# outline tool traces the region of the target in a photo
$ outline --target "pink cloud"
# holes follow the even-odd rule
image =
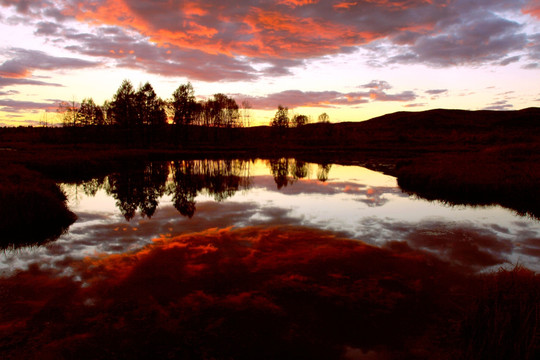
[[[304,107],[335,107],[361,104],[376,101],[413,101],[418,96],[412,91],[405,91],[397,93],[389,93],[386,91],[392,87],[385,81],[379,81],[375,80],[367,84],[360,87],[367,88],[370,90],[345,93],[334,91],[312,91],[290,90],[274,93],[259,97],[237,94],[233,95],[238,99],[247,100],[252,104],[253,108],[270,110],[275,108],[280,104],[289,108]]]

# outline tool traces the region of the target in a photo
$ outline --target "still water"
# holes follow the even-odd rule
[[[493,269],[500,266],[520,264],[536,271],[540,271],[540,224],[537,220],[517,215],[512,211],[498,206],[476,207],[428,201],[403,193],[398,186],[395,178],[358,166],[304,163],[290,159],[279,160],[233,161],[194,160],[154,163],[126,169],[102,178],[79,184],[61,184],[69,199],[69,207],[79,218],[61,238],[44,246],[25,248],[4,252],[1,257],[0,268],[3,274],[26,268],[34,262],[41,267],[61,267],[65,259],[127,252],[139,249],[159,238],[204,231],[208,229],[242,228],[249,226],[299,226],[333,232],[339,236],[358,240],[372,245],[383,246],[390,242],[404,242],[414,249],[429,251],[441,259],[477,270]]]
[[[479,303],[489,285],[481,273],[518,264],[540,272],[540,223],[536,220],[519,216],[498,206],[482,207],[457,206],[419,199],[402,192],[394,178],[362,167],[304,163],[293,159],[244,161],[221,161],[199,160],[162,162],[126,167],[102,178],[78,184],[61,184],[78,219],[61,238],[44,245],[4,250],[0,256],[0,351],[5,358],[82,359],[157,358],[202,359],[445,359],[470,357],[479,358],[489,331],[505,327],[498,315],[489,315]],[[501,358],[514,354],[517,342],[530,339],[512,328],[505,336],[492,335]],[[503,291],[505,300],[516,295],[519,304],[526,298],[512,287]],[[524,346],[528,355],[537,348]]]

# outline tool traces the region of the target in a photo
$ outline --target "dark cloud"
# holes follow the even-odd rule
[[[427,90],[424,92],[430,95],[438,95],[443,94],[449,91],[447,90],[449,89],[429,89],[431,90]]]
[[[10,99],[0,99],[0,110],[6,112],[14,112],[14,113],[31,111],[44,110],[51,110],[56,109],[58,105],[58,101],[52,102],[46,102],[48,103],[43,102],[23,101],[14,100]]]
[[[387,90],[392,88],[392,87],[388,82],[379,80],[372,80],[370,83],[362,85],[359,87],[366,88],[381,91]]]
[[[57,34],[61,28],[61,27],[58,23],[52,22],[47,22],[49,21],[45,22],[40,22],[36,24],[36,28],[35,33],[37,35],[48,36]]]
[[[29,79],[27,78],[9,78],[0,76],[0,88],[7,86],[18,85],[30,85],[51,86],[62,86],[61,84],[45,82],[45,81]]]
[[[516,61],[516,57],[506,57],[514,51],[523,50],[527,45],[527,36],[520,32],[522,26],[517,23],[492,14],[471,13],[465,15],[458,21],[445,27],[436,35],[419,37],[413,44],[407,47],[409,51],[404,51],[400,54],[390,58],[390,62],[409,63],[422,63],[437,66],[448,66],[469,64],[496,63],[503,65]]]
[[[507,110],[513,108],[513,105],[507,102],[509,101],[506,100],[502,100],[494,102],[488,106],[483,109],[485,110]]]
[[[418,107],[422,107],[428,105],[425,103],[410,103],[412,104],[408,104],[404,105],[405,107],[410,108]]]
[[[55,70],[78,69],[93,67],[100,63],[69,57],[57,57],[49,55],[41,51],[18,48],[12,48],[7,50],[7,54],[11,58],[0,65],[0,76],[11,78],[25,78],[31,75],[34,70]]]
[[[19,94],[19,91],[13,90],[9,90],[7,91],[0,91],[0,96],[6,96]],[[1,88],[1,84],[0,86]]]

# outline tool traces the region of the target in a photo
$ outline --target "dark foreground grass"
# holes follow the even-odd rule
[[[470,303],[465,307],[460,332],[462,359],[538,359],[540,355],[540,276],[520,266],[516,266],[513,270],[501,270],[497,272],[480,276],[476,281],[477,285],[476,290],[472,294]]]
[[[0,185],[0,248],[39,244],[54,239],[60,235],[75,221],[76,217],[67,207],[65,195],[53,181],[44,178],[42,174],[29,170],[21,166],[13,165],[0,169],[1,180]]]

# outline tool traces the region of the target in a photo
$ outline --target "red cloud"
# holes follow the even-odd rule
[[[293,7],[301,6],[318,3],[319,0],[278,0],[278,4],[281,4],[289,6],[295,8]]]
[[[540,0],[530,0],[528,4],[522,9],[525,14],[529,14],[540,19]]]

